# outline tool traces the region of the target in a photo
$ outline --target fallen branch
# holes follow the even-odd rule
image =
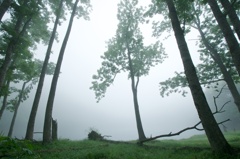
[[[148,138],[144,140],[139,141],[140,145],[141,144],[145,142],[151,141],[156,139],[166,137],[170,137],[179,135],[184,132],[188,130],[192,130],[194,129],[199,131],[203,131],[205,129],[196,127],[202,123],[200,120],[198,123],[191,127],[188,127],[179,131],[175,133],[169,132],[171,133],[156,136],[154,137]],[[225,120],[221,122],[218,123],[218,125],[225,123],[225,122],[230,121],[230,119],[226,119],[228,120]]]
[[[196,130],[201,131],[205,130],[203,128],[199,128],[196,126],[198,126],[203,122],[199,121],[198,123],[191,127],[188,127],[179,131],[175,133],[169,132],[171,133],[155,136],[156,137],[152,137],[139,141],[139,144],[141,144],[145,142],[151,141],[156,139],[166,137],[170,137],[179,135],[184,132],[186,131],[195,129]],[[225,102],[221,107],[219,110],[216,102],[216,101],[219,97],[223,90],[225,86],[225,84],[221,89],[217,96],[213,96],[214,102],[215,110],[212,114],[214,115],[219,113],[223,113],[225,110],[222,109],[231,101],[229,101]],[[219,124],[224,125],[222,124],[228,121],[230,121],[230,119],[226,119],[228,120],[225,120],[216,124],[221,125]]]

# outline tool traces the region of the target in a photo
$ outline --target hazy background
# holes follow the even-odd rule
[[[65,53],[55,99],[53,111],[53,118],[58,120],[58,133],[60,138],[78,139],[82,139],[86,138],[90,128],[96,129],[103,135],[108,135],[113,136],[109,139],[120,140],[129,140],[138,139],[131,88],[131,83],[127,78],[127,74],[118,74],[113,84],[108,89],[106,95],[99,103],[96,103],[94,92],[88,88],[91,86],[92,76],[101,65],[101,61],[100,57],[106,50],[106,41],[115,35],[118,21],[116,17],[118,0],[106,0],[102,1],[96,0],[92,0],[93,11],[90,15],[91,20],[87,21],[80,19],[75,19],[72,30]],[[190,93],[185,98],[178,94],[173,94],[168,97],[162,98],[159,92],[159,83],[174,75],[174,72],[183,70],[179,52],[173,35],[168,39],[163,42],[169,57],[162,64],[152,68],[148,76],[140,78],[139,89],[139,103],[141,116],[144,130],[147,137],[178,131],[186,127],[195,125],[199,120]],[[14,128],[13,136],[21,138],[25,136],[26,127],[36,89],[36,86],[32,91],[32,96],[25,102],[21,104]],[[52,77],[48,75],[45,79],[45,83],[36,121],[35,131],[42,133],[45,109]],[[63,38],[65,34],[68,21],[66,21],[58,28],[59,36],[59,43],[54,43],[53,52],[51,56],[51,61],[56,62]],[[190,39],[196,39],[197,33],[188,34],[186,38],[195,63],[196,65],[198,61],[198,55],[194,40]],[[3,133],[7,134],[12,116],[12,113],[5,112],[0,124],[0,128]],[[143,27],[143,34],[145,38],[145,44],[149,44],[155,40],[151,37],[152,34],[151,23]],[[36,57],[44,60],[47,47],[40,45],[35,53]],[[202,133],[204,132],[188,131],[175,138],[185,138],[197,133]],[[36,134],[35,139],[41,139],[41,135]]]

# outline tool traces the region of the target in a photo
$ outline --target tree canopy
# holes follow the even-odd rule
[[[136,7],[137,1],[133,0],[131,4],[127,0],[119,2],[121,3],[118,6],[118,13],[117,17],[119,21],[118,28],[116,32],[116,35],[107,42],[107,51],[101,57],[103,61],[100,69],[98,69],[97,74],[93,76],[93,80],[91,89],[95,91],[97,102],[105,95],[107,87],[108,87],[113,83],[115,78],[118,73],[124,72],[128,72],[128,78],[131,78],[128,54],[130,54],[131,59],[132,63],[132,73],[135,78],[139,79],[139,77],[148,75],[150,68],[156,65],[161,63],[167,56],[164,51],[162,44],[158,41],[154,44],[147,46],[144,45],[144,38],[139,27],[140,24],[144,22],[143,15],[144,11],[143,7]]]

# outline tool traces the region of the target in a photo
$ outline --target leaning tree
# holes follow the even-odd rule
[[[181,57],[184,68],[185,73],[194,102],[196,108],[204,129],[208,138],[208,140],[213,150],[218,153],[233,153],[233,150],[226,140],[221,131],[211,111],[198,79],[195,68],[190,55],[186,41],[184,35],[183,29],[181,28],[177,13],[173,0],[165,0],[164,2],[166,3],[169,11],[169,16],[171,20],[172,27],[174,31],[175,37],[177,42]]]
[[[52,117],[53,107],[58,80],[63,59],[68,40],[71,32],[72,24],[73,26],[74,17],[77,15],[78,18],[82,17],[86,20],[89,20],[89,13],[91,10],[90,0],[82,0],[79,6],[78,7],[79,0],[75,0],[75,1],[72,7],[72,11],[69,22],[67,30],[61,47],[57,62],[53,77],[49,94],[46,109],[44,122],[43,133],[43,143],[47,143],[51,141],[52,140],[51,133],[51,129]]]

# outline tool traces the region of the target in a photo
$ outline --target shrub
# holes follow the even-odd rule
[[[91,140],[103,140],[104,139],[102,135],[95,130],[90,130],[90,132],[88,134],[88,139]]]
[[[34,155],[32,151],[31,152],[32,147],[29,141],[20,140],[16,139],[14,139],[7,137],[0,137],[0,158],[26,158],[26,157]],[[37,157],[36,155],[35,157]]]

